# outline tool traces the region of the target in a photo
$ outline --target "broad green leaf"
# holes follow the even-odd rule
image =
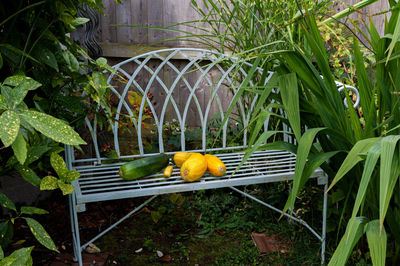
[[[41,179],[39,177],[32,169],[25,165],[20,165],[19,163],[14,166],[16,170],[20,173],[23,178],[30,183],[35,186],[38,187],[40,186]]]
[[[23,135],[19,132],[15,140],[11,145],[15,156],[21,165],[24,164],[27,157],[27,144]]]
[[[15,108],[22,103],[28,92],[28,90],[22,86],[18,86],[10,90],[8,90],[8,94],[10,106],[11,108]]]
[[[297,78],[295,73],[291,73],[289,74],[283,75],[279,77],[279,85],[282,99],[286,114],[290,124],[291,129],[292,129],[297,140],[301,138],[300,116],[299,99],[299,95],[298,91]]]
[[[367,157],[365,163],[363,172],[356,198],[353,209],[352,216],[352,217],[356,217],[358,211],[364,198],[367,191],[368,186],[370,182],[371,176],[375,168],[375,167],[380,155],[381,142],[377,142],[368,152]]]
[[[11,145],[15,140],[18,134],[18,133],[20,126],[20,121],[19,117],[17,113],[11,110],[6,110],[0,117],[0,138],[2,141],[5,147],[7,147]]]
[[[5,221],[1,223],[0,224],[0,246],[4,247],[8,246],[12,239],[14,235],[14,228],[12,223],[10,222],[12,221]]]
[[[0,205],[4,207],[5,208],[12,210],[17,211],[15,206],[13,202],[4,194],[1,191],[0,193]]]
[[[67,175],[68,169],[64,160],[61,156],[54,152],[52,152],[50,157],[50,161],[51,165],[56,172],[60,179],[65,176]]]
[[[45,176],[41,181],[40,186],[40,190],[53,190],[58,188],[58,179],[56,177],[52,176]]]
[[[16,266],[32,266],[33,264],[31,253],[34,247],[32,246],[33,247],[23,248],[19,249],[10,254],[6,259],[9,259],[10,264],[9,265],[7,261],[5,265]],[[1,261],[0,265],[3,265],[2,263]]]
[[[346,231],[342,238],[331,259],[328,265],[345,265],[354,247],[363,234],[364,232],[364,226],[366,222],[366,217],[356,217],[350,219],[348,224],[346,228]]]
[[[39,242],[40,243],[47,248],[54,251],[58,252],[58,251],[52,239],[51,238],[40,223],[33,219],[24,217],[32,233]]]
[[[28,165],[34,162],[40,158],[41,158],[41,156],[51,149],[51,148],[43,144],[39,145],[35,145],[29,148],[26,164]]]
[[[90,19],[82,17],[78,17],[76,18],[71,21],[71,25],[74,26],[79,26],[84,24],[88,22],[89,20],[90,22]]]
[[[328,191],[339,181],[343,178],[343,176],[349,172],[357,163],[363,160],[363,159],[360,155],[367,153],[373,145],[374,145],[382,138],[370,138],[368,139],[364,139],[357,142],[350,151],[343,162],[338,171],[331,184],[328,189]]]
[[[381,142],[381,163],[380,172],[379,195],[379,218],[382,230],[384,220],[389,204],[390,200],[392,196],[394,187],[396,182],[398,178],[398,171],[395,171],[391,168],[398,168],[398,164],[392,164],[395,159],[397,159],[397,163],[399,163],[398,153],[394,159],[394,154],[397,142],[400,138],[400,135],[391,135],[383,138]]]
[[[28,123],[37,130],[46,136],[58,142],[69,145],[73,145],[86,144],[74,130],[67,124],[63,121],[46,114],[40,112],[34,111],[25,111],[21,113],[21,117]]]
[[[40,61],[45,64],[49,66],[55,70],[58,71],[58,65],[57,60],[55,56],[49,49],[45,48],[41,48],[40,52],[38,53]]]
[[[63,57],[67,64],[68,69],[73,72],[77,72],[79,69],[79,63],[75,56],[70,52],[70,51],[67,50],[63,51]]]
[[[0,94],[0,110],[5,110],[9,108],[7,100]]]
[[[0,261],[0,266],[12,266],[13,264],[16,260],[16,259],[9,256],[5,258]]]
[[[80,177],[80,173],[74,170],[69,170],[66,175],[67,176],[60,177],[61,180],[65,182],[71,182],[76,180]]]
[[[374,266],[385,266],[387,238],[386,232],[383,226],[382,230],[380,230],[380,225],[379,220],[373,220],[366,224],[365,228],[369,249],[370,249],[371,259]]]
[[[283,209],[281,217],[290,207],[293,212],[295,199],[304,184],[309,177],[304,175],[303,174],[309,153],[316,136],[318,132],[326,128],[313,128],[307,130],[300,139],[297,151],[296,160],[295,171],[293,179],[293,187],[291,191],[288,199]]]
[[[22,209],[20,210],[22,214],[48,214],[48,211],[45,210],[40,208],[28,206],[24,206],[20,208]]]
[[[20,86],[27,90],[34,90],[41,86],[42,84],[29,77],[27,77],[23,75],[15,75],[9,77],[4,80],[3,84],[8,85],[15,87]]]
[[[61,190],[64,196],[65,195],[72,194],[74,191],[74,187],[70,184],[65,184],[63,181],[59,180],[57,182],[58,186]]]
[[[96,59],[96,65],[100,67],[103,67],[107,65],[107,59],[103,57],[98,57],[100,58]]]

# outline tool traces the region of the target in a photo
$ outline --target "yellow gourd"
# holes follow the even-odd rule
[[[176,165],[176,166],[181,167],[184,162],[190,157],[191,153],[183,152],[178,152],[174,154],[173,160]]]
[[[226,167],[224,163],[217,157],[213,155],[209,154],[207,154],[204,156],[207,162],[207,168],[210,173],[211,174],[218,177],[224,175],[224,174],[226,171]]]
[[[198,153],[195,153],[190,156],[183,164],[181,168],[181,175],[184,180],[187,181],[191,182],[201,178],[207,169],[207,162],[203,155]]]
[[[173,169],[173,167],[171,166],[167,166],[164,170],[164,171],[163,173],[165,178],[169,178],[171,176]]]

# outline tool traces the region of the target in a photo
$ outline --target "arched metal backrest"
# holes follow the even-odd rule
[[[146,116],[146,112],[151,113],[158,141],[158,152],[168,152],[163,134],[163,127],[167,121],[167,116],[175,118],[180,132],[180,150],[186,150],[186,131],[187,125],[192,124],[196,121],[201,130],[201,151],[207,150],[207,125],[213,113],[218,113],[221,123],[224,119],[227,108],[232,102],[233,96],[247,75],[247,71],[252,66],[248,63],[239,63],[237,58],[232,57],[205,49],[179,48],[174,48],[155,51],[131,58],[113,66],[116,72],[109,75],[108,82],[115,101],[115,116],[110,126],[113,137],[113,144],[118,157],[131,157],[121,153],[121,143],[120,139],[121,119],[129,118],[137,134],[138,156],[142,156],[146,153],[143,141],[143,130],[142,123]],[[237,103],[235,110],[235,116],[241,120],[244,129],[240,147],[247,146],[247,132],[246,127],[249,123],[250,117],[258,96],[255,95],[241,98]],[[99,144],[97,138],[97,121],[85,120],[91,133],[97,158],[100,159]],[[213,147],[214,150],[231,148],[227,142],[228,123],[233,121],[228,119],[224,125],[221,136],[221,142],[219,147]],[[139,106],[134,110],[129,98],[133,91],[140,101]],[[152,101],[149,93],[158,93],[158,100],[156,104]],[[265,80],[265,85],[274,73],[270,72]],[[251,80],[247,86],[255,86]]]
[[[168,150],[163,128],[167,121],[167,117],[176,119],[180,137],[180,150],[186,151],[186,127],[196,121],[201,131],[201,146],[197,151],[223,150],[247,147],[247,127],[250,121],[251,113],[254,108],[258,98],[258,93],[249,93],[239,99],[236,105],[234,115],[232,112],[223,127],[220,145],[212,148],[207,147],[207,128],[212,114],[217,112],[220,122],[224,121],[227,109],[232,103],[233,97],[247,76],[247,71],[253,66],[246,62],[240,62],[237,58],[205,49],[185,48],[173,48],[150,52],[128,59],[113,66],[116,72],[109,75],[107,82],[110,86],[114,107],[114,116],[109,126],[112,132],[113,144],[118,158],[126,158],[146,155],[143,138],[143,121],[147,118],[146,112],[151,114],[156,137],[158,141],[158,152],[173,152],[172,150]],[[132,137],[137,139],[137,146],[138,154],[121,154],[121,145],[120,132],[123,126],[122,120],[128,119],[136,133]],[[228,123],[239,117],[243,127],[240,144],[233,147],[227,143]],[[92,121],[86,118],[86,124],[92,136],[96,158],[100,162],[99,142],[97,136],[98,123],[95,117]],[[266,86],[274,73],[269,71],[262,87]],[[156,93],[158,98],[156,104],[152,101],[149,93]],[[137,102],[130,102],[129,98],[134,91]],[[264,125],[264,130],[268,129],[269,116]],[[252,87],[255,85],[251,78],[248,86]],[[337,83],[339,89],[343,89],[343,84]],[[258,76],[262,74],[262,70],[258,68]]]

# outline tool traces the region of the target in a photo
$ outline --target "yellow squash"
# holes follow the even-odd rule
[[[198,153],[194,153],[184,162],[181,168],[181,175],[184,180],[187,181],[191,182],[201,178],[207,169],[207,162],[203,155]]]
[[[171,176],[173,169],[173,167],[171,166],[167,166],[164,170],[163,174],[165,178],[169,178]]]
[[[207,168],[210,173],[211,174],[218,177],[224,175],[224,174],[226,171],[226,167],[224,163],[217,157],[213,155],[209,154],[207,154],[204,156],[207,162]]]
[[[183,152],[178,152],[174,154],[173,160],[176,166],[181,167],[184,162],[190,157],[191,153]]]

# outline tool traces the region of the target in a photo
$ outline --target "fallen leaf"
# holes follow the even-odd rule
[[[95,245],[92,243],[88,245],[85,249],[86,252],[92,254],[99,253],[101,252],[100,248],[99,248]]]
[[[167,254],[163,256],[158,259],[158,261],[165,262],[169,262],[173,259],[172,258],[169,254]]]
[[[159,257],[163,257],[163,253],[161,251],[157,250],[156,252],[158,257],[161,258]]]

